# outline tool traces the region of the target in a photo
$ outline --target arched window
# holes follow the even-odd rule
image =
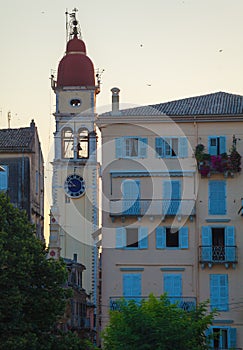
[[[65,128],[62,132],[62,157],[65,158],[73,158],[74,156],[74,148],[73,150],[74,139],[72,130],[69,128]]]
[[[77,157],[80,158],[88,158],[89,154],[89,141],[88,130],[86,129],[80,129],[78,135],[77,152]]]

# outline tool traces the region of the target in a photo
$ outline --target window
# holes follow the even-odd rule
[[[235,231],[234,226],[217,227],[204,226],[202,229],[202,241],[201,260],[204,262],[236,262],[236,256],[235,235]]]
[[[129,227],[120,227],[116,228],[116,248],[123,249],[147,249],[148,247],[148,228],[146,227],[135,228]]]
[[[81,129],[79,132],[77,147],[77,158],[88,158],[89,154],[89,139],[88,130],[84,129]]]
[[[208,150],[210,155],[219,155],[226,152],[226,137],[224,136],[209,136],[208,139]]]
[[[178,215],[180,210],[181,196],[181,182],[176,180],[170,181],[164,181],[163,184],[163,201],[162,203],[163,207],[163,211],[162,211],[164,215]]]
[[[164,286],[164,293],[167,293],[167,295],[170,301],[173,302],[173,303],[181,300],[182,292],[182,278],[181,274],[164,274],[163,278]]]
[[[236,348],[237,345],[236,340],[236,328],[226,327],[210,327],[207,333],[207,336],[211,335],[210,336],[210,347],[213,349],[232,349]]]
[[[130,136],[132,137],[124,137],[118,138],[115,140],[116,146],[116,158],[146,158],[147,156],[147,138],[138,137],[134,136],[135,137]]]
[[[141,297],[141,274],[124,274],[123,277],[123,296],[126,298],[137,297]]]
[[[181,158],[188,157],[188,142],[186,137],[167,137],[163,138],[157,137],[155,140],[155,144],[156,156],[160,158],[172,158],[179,157]]]
[[[159,249],[170,248],[187,249],[188,247],[188,227],[182,227],[178,230],[177,228],[165,227],[160,226],[156,228],[156,248]]]
[[[4,170],[5,171],[0,171],[0,191],[7,191],[8,189],[8,166],[6,165],[1,165],[1,166]]]
[[[140,181],[138,180],[124,180],[122,183],[122,194],[123,198],[122,202],[123,206],[122,211],[124,215],[139,215],[140,213]]]
[[[226,182],[224,181],[212,180],[214,181],[209,181],[209,214],[212,215],[225,215],[226,213]]]
[[[228,311],[228,275],[226,274],[211,274],[210,277],[210,305],[212,309],[216,308],[220,311]]]
[[[74,142],[73,133],[71,129],[64,129],[62,132],[62,154],[63,158],[73,158],[74,156],[73,144]]]

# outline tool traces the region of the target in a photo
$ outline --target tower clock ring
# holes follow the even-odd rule
[[[78,198],[82,196],[85,192],[85,183],[84,179],[80,176],[76,174],[72,174],[67,177],[64,184],[64,189],[67,195],[72,198]]]

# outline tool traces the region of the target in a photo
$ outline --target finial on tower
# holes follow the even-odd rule
[[[66,41],[68,41],[72,39],[74,37],[80,37],[81,39],[81,31],[79,23],[77,19],[76,18],[76,14],[78,11],[77,7],[76,9],[75,7],[70,14],[67,9],[65,13],[66,17]]]

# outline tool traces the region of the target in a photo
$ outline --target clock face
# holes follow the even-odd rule
[[[73,174],[68,176],[64,184],[64,189],[67,195],[73,198],[77,198],[83,195],[85,191],[85,183],[84,179],[80,176],[76,174]]]

